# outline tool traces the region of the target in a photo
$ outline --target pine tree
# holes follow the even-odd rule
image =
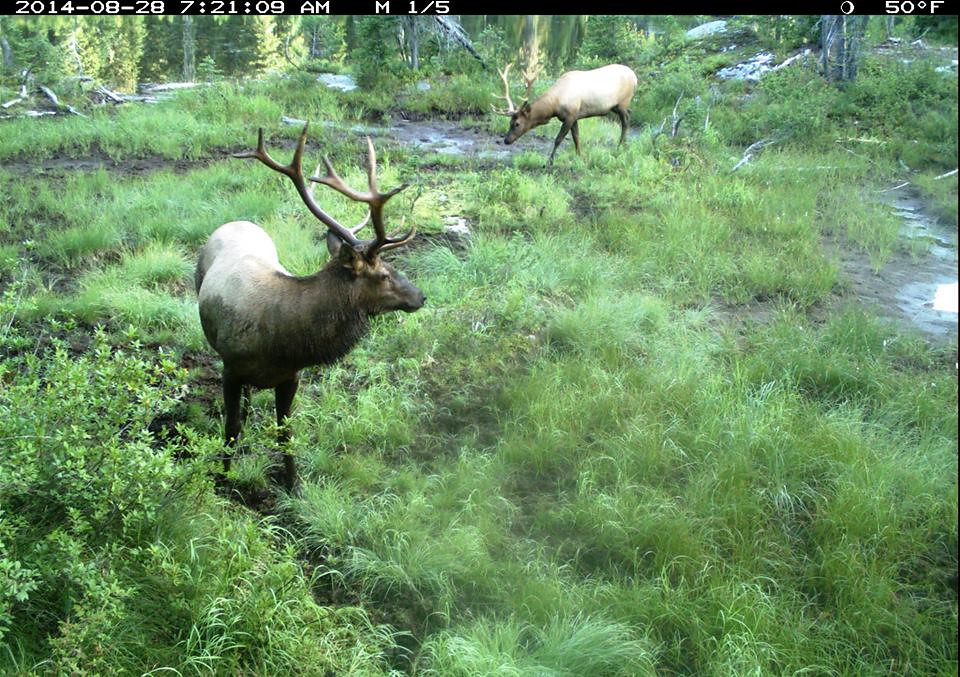
[[[282,43],[274,31],[276,18],[268,16],[256,16],[247,18],[246,27],[252,42],[248,66],[250,75],[261,75],[278,68],[282,59]]]

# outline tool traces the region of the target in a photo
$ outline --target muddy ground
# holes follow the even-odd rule
[[[901,220],[902,243],[879,271],[874,270],[865,252],[835,240],[825,243],[840,262],[848,291],[881,314],[914,326],[930,339],[942,343],[955,342],[957,337],[957,288],[958,274],[957,251],[957,232],[938,222],[917,192],[908,189],[902,189],[884,198]]]

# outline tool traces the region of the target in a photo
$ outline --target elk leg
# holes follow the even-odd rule
[[[240,410],[240,418],[241,426],[246,423],[251,405],[251,400],[252,394],[250,386],[246,384],[242,386]]]
[[[579,156],[581,153],[579,137],[579,132],[578,121],[574,121],[573,125],[571,127],[571,135],[573,139],[575,146],[576,152]]]
[[[224,454],[224,473],[229,473],[231,457],[242,427],[241,402],[245,385],[225,366],[222,383],[225,412],[225,421],[224,434],[225,444],[228,448]]]
[[[275,386],[275,398],[277,423],[279,431],[279,441],[283,449],[284,472],[283,481],[287,490],[292,491],[296,484],[296,475],[295,460],[288,448],[290,436],[290,430],[287,421],[291,411],[293,400],[298,388],[299,382],[298,375]]]
[[[618,146],[622,145],[626,138],[629,119],[628,115],[628,111],[625,107],[618,106],[614,109],[619,117],[621,125],[621,134]]]
[[[564,138],[576,122],[576,120],[571,121],[567,120],[563,120],[560,131],[555,140],[553,149],[548,160],[548,166],[553,165],[554,156],[558,147]]]

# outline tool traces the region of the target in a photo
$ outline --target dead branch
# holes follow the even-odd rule
[[[884,193],[893,191],[910,185],[910,181],[906,181],[898,185],[890,188],[877,191],[879,193]]]
[[[655,144],[656,139],[664,133],[665,126],[668,118],[665,117],[659,126],[653,129],[651,136],[651,141]]]
[[[772,139],[763,139],[752,144],[746,149],[742,158],[730,171],[731,174],[736,171],[742,166],[751,161],[755,155],[759,154],[765,147],[778,143],[784,140],[784,136],[780,138]]]
[[[33,79],[29,68],[21,71],[21,82],[17,98],[16,98],[5,103],[0,106],[4,109],[8,108],[28,98],[28,83],[32,83]]]
[[[446,16],[434,15],[434,19],[441,32],[446,35],[448,39],[456,42],[460,45],[479,61],[484,69],[490,69],[482,57],[473,46],[469,38],[463,28],[454,20]]]
[[[955,169],[940,175],[934,178],[933,180],[940,180],[957,174],[958,173],[958,169],[956,167]]]
[[[92,91],[105,99],[117,104],[123,104],[126,100],[123,96],[109,89],[103,85],[100,85]]]
[[[64,111],[83,117],[87,117],[85,115],[69,105],[61,103],[55,93],[47,87],[43,85],[39,85],[38,90],[51,101],[58,110],[59,111]]]
[[[791,64],[796,61],[805,57],[811,54],[812,50],[808,48],[802,52],[788,58],[781,63],[771,68],[773,71],[781,69]]]
[[[681,99],[682,99],[684,92],[681,92],[673,108],[672,115],[672,123],[671,138],[675,138],[678,134],[679,126],[684,116],[682,115],[678,115],[678,107]]]

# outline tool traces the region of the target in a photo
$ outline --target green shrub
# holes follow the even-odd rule
[[[370,623],[361,609],[323,609],[313,601],[310,590],[315,581],[304,576],[282,529],[225,510],[211,498],[205,458],[220,455],[220,442],[182,427],[161,441],[151,431],[153,421],[176,414],[186,393],[185,372],[164,354],[148,353],[135,343],[121,349],[110,346],[100,330],[90,337],[90,348],[79,351],[54,338],[47,349],[0,361],[0,437],[6,446],[0,458],[0,604],[0,673],[32,674],[40,666],[54,674],[114,674],[169,670],[232,674],[293,674],[307,667],[312,674],[344,674],[352,669],[371,675],[383,672],[383,652],[393,644],[391,633]],[[6,322],[16,309],[6,297],[0,301],[0,320]],[[2,348],[14,346],[4,333]]]

